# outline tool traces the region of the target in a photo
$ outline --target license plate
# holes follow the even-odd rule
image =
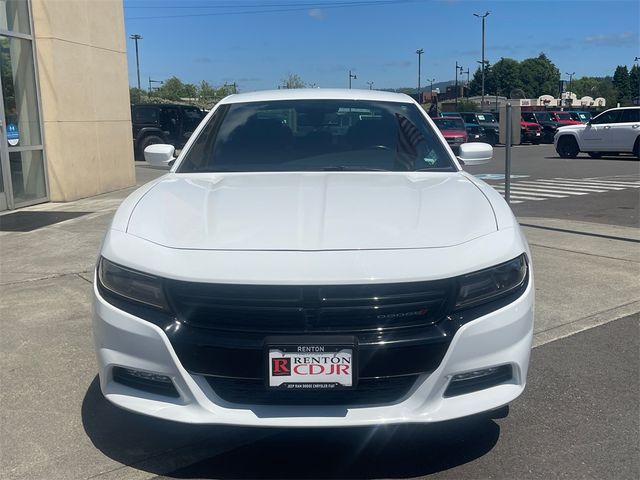
[[[541,135],[540,132],[536,132],[536,136],[540,136]]]
[[[355,346],[353,342],[338,344],[334,343],[306,342],[280,344],[276,343],[267,343],[267,360],[268,364],[267,385],[270,388],[293,390],[324,390],[350,388],[354,386],[356,377],[354,373],[356,369]]]

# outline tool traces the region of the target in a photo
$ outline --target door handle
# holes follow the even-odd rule
[[[602,128],[606,129],[610,129],[612,127],[610,126],[605,126]]]
[[[631,128],[640,128],[640,124],[635,124],[631,126],[633,127]]]

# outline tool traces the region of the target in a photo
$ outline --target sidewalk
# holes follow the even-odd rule
[[[88,212],[81,216],[28,232],[0,232],[1,257],[0,262],[0,318],[3,334],[0,339],[0,401],[3,409],[0,430],[0,477],[9,479],[106,478],[149,478],[242,444],[246,439],[247,429],[209,428],[172,424],[130,414],[108,404],[101,396],[97,383],[90,320],[90,300],[92,273],[102,237],[117,206],[133,189],[121,191],[64,204],[46,204],[29,208],[24,211]],[[519,219],[531,244],[536,278],[537,304],[535,343],[539,345],[593,326],[640,311],[640,232],[634,228],[527,217]],[[143,183],[164,172],[138,167],[137,172]],[[269,431],[261,430],[251,435],[267,435]]]

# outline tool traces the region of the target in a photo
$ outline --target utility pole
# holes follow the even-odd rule
[[[149,78],[149,94],[151,93],[152,89],[152,83],[157,83],[161,85],[163,84],[163,81],[156,80],[152,80],[150,76]]]
[[[372,87],[374,83],[373,81],[367,81],[369,82],[365,82],[369,85],[369,90],[372,90]]]
[[[357,77],[354,73],[353,75],[350,69],[349,71],[349,89],[353,88],[352,87],[352,79],[357,79]]]
[[[564,72],[568,77],[569,75],[569,100],[571,100],[571,107],[573,102],[571,97],[572,89],[572,78],[575,74],[575,72],[569,73]]]
[[[638,91],[638,105],[640,105],[640,70],[637,70]],[[639,66],[640,69],[640,67],[638,63],[640,61],[640,57],[636,56],[634,60],[635,63],[636,61],[636,66]]]
[[[140,76],[139,59],[138,40],[144,39],[141,35],[137,34],[132,34],[129,39],[133,39],[135,43],[136,58],[137,80],[137,87],[139,91],[141,89]]]
[[[456,64],[455,69],[456,69],[455,78],[455,98],[456,112],[458,109],[458,98],[459,94],[458,87],[458,78],[459,70],[462,70],[462,66],[458,65],[458,63],[456,60]]]
[[[467,77],[467,81],[466,85],[467,89],[467,97],[468,95],[468,91],[470,80],[470,71],[469,66],[466,71],[463,71],[461,67],[461,74],[465,74],[466,72]],[[464,92],[464,88],[463,91],[463,98],[465,97]]]
[[[482,71],[481,76],[482,79],[481,84],[481,111],[484,106],[485,86],[485,20],[488,15],[490,15],[490,11],[486,11],[483,15],[473,13],[474,17],[475,16],[482,19],[482,52],[481,67]]]
[[[421,48],[416,50],[416,54],[418,55],[418,91],[418,95],[420,95],[421,85],[421,56],[424,52],[424,49]]]
[[[429,79],[426,81],[430,82],[430,93],[433,94],[433,83],[435,80],[435,78],[431,78],[433,79]]]

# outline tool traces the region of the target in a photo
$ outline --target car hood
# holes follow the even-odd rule
[[[463,137],[467,135],[467,134],[466,130],[458,130],[444,129],[440,131],[444,137]]]
[[[170,174],[160,181],[138,202],[129,219],[127,233],[170,248],[225,250],[315,250],[394,249],[442,247],[460,244],[496,231],[496,222],[493,209],[481,190],[460,173],[337,172],[295,173]]]

